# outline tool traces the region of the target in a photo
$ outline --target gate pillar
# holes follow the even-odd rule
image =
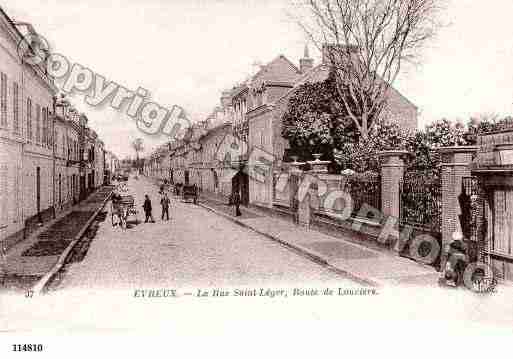
[[[478,149],[478,146],[454,146],[440,148],[439,151],[442,157],[441,179],[442,187],[442,222],[441,226],[442,238],[441,268],[444,269],[447,258],[447,246],[452,240],[454,233],[461,232],[461,226],[459,221],[460,209],[458,198],[462,191],[462,184],[463,178],[471,176],[471,164]]]
[[[290,164],[289,173],[289,182],[290,208],[293,215],[293,219],[296,224],[302,225],[308,227],[310,223],[310,208],[309,204],[310,200],[308,193],[304,198],[299,198],[298,192],[301,184],[301,180],[303,175],[303,171],[299,167],[305,163],[297,162],[296,160]]]
[[[387,217],[391,216],[399,219],[400,197],[400,182],[402,181],[406,167],[405,160],[410,153],[406,151],[384,151],[379,153],[382,164],[381,165],[381,210],[384,216]]]

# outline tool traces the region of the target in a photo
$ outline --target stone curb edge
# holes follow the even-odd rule
[[[313,261],[326,267],[336,272],[346,276],[355,281],[367,286],[376,287],[383,287],[384,283],[378,280],[366,277],[359,276],[344,269],[339,268],[333,265],[325,258],[315,252],[304,247],[278,238],[265,232],[258,230],[247,224],[209,206],[198,202],[198,205],[239,225],[243,227],[251,230],[272,240],[281,244],[282,245],[299,253]]]
[[[88,220],[86,223],[60,256],[57,262],[48,273],[43,276],[34,286],[32,289],[35,295],[43,295],[45,288],[53,277],[58,273],[65,263],[68,256],[73,249],[78,243],[86,231],[100,212],[105,206],[105,205],[110,198],[113,192],[113,189],[103,201],[101,205]]]

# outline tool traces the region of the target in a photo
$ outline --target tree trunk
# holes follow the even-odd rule
[[[364,139],[368,137],[368,115],[367,113],[363,113],[361,119],[361,129],[360,127],[361,137],[364,138]]]

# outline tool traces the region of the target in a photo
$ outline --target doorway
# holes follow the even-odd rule
[[[184,181],[186,186],[190,185],[189,184],[189,171],[187,170],[185,170],[184,175]]]
[[[249,203],[249,177],[243,170],[239,170],[232,179],[232,193],[239,192],[241,200],[241,204],[247,206]]]
[[[59,174],[58,187],[59,194],[58,195],[58,200],[59,198],[58,202],[60,206],[62,202],[61,193],[61,174]]]
[[[41,208],[41,190],[40,171],[40,167],[37,167],[36,170],[36,205],[37,215],[40,216]]]

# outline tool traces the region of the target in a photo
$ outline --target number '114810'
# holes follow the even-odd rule
[[[43,351],[43,345],[41,344],[13,344],[12,347],[13,351],[18,352],[39,352]]]

